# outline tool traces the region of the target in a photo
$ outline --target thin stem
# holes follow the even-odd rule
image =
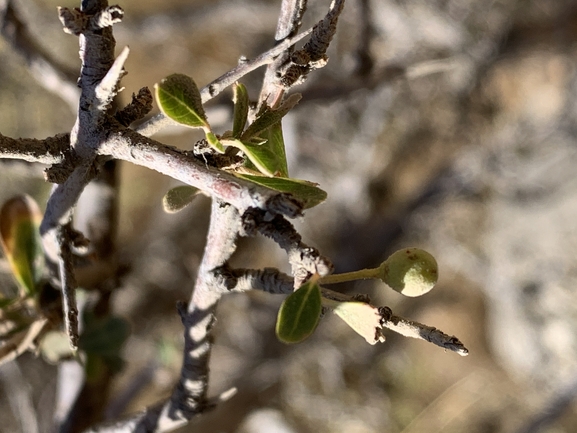
[[[71,241],[70,237],[71,223],[69,222],[58,227],[57,232],[57,240],[60,248],[59,267],[60,279],[61,285],[63,310],[65,327],[69,340],[70,347],[74,350],[78,350],[78,312],[76,300],[76,289],[77,287],[73,264],[73,257],[71,249]]]
[[[366,269],[339,274],[333,274],[323,277],[319,280],[319,284],[333,284],[345,282],[362,279],[368,279],[379,278],[379,268],[372,268],[370,269]]]
[[[328,308],[335,309],[339,303],[361,303],[366,304],[367,311],[364,314],[361,320],[368,321],[371,326],[375,328],[375,333],[370,333],[368,341],[372,344],[381,341],[381,332],[383,328],[387,328],[406,337],[414,338],[427,341],[445,349],[452,351],[462,356],[467,356],[469,351],[457,337],[449,335],[436,328],[395,315],[389,307],[385,306],[380,307],[371,305],[367,296],[361,297],[357,295],[350,295],[337,292],[321,287],[321,291],[323,298],[323,305]],[[372,318],[366,314],[370,311],[376,316]],[[366,339],[368,335],[363,335]]]
[[[307,0],[282,0],[275,37],[276,44],[286,40],[297,32],[301,25],[303,16],[307,5]],[[271,107],[276,102],[280,101],[284,93],[284,89],[278,85],[277,73],[288,61],[293,49],[293,45],[290,45],[272,62],[267,66],[259,99],[259,106],[266,102]]]
[[[382,320],[380,325],[404,336],[424,340],[430,342],[438,346],[454,352],[462,356],[467,356],[469,353],[468,349],[461,343],[457,337],[448,335],[436,328],[394,315],[388,307],[380,307]]]
[[[169,399],[149,408],[144,412],[110,425],[102,425],[93,427],[86,431],[102,433],[116,433],[120,431],[133,432],[168,432],[184,425],[195,416],[211,409],[211,402],[207,397],[209,374],[208,366],[213,343],[211,333],[215,320],[215,310],[222,293],[218,288],[218,269],[224,267],[236,248],[236,241],[240,226],[240,217],[236,208],[219,200],[213,200],[210,225],[205,249],[199,270],[195,287],[188,307],[181,301],[177,306],[185,330],[184,334],[185,346],[180,379]]]

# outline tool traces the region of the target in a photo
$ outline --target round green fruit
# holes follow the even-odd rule
[[[406,296],[413,297],[420,296],[430,291],[434,286],[438,279],[438,267],[435,258],[429,253],[421,249],[412,247],[403,249],[395,252],[379,267],[379,277],[394,290]]]

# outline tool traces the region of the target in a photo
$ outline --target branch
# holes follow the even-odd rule
[[[435,328],[394,315],[389,307],[375,307],[370,304],[370,299],[365,295],[356,294],[350,295],[340,293],[321,287],[322,296],[328,300],[327,307],[334,308],[340,303],[346,302],[363,303],[368,305],[367,314],[370,309],[375,315],[372,322],[368,315],[364,318],[369,326],[373,325],[374,331],[371,331],[367,341],[372,344],[384,340],[381,331],[383,327],[387,328],[404,336],[424,340],[463,356],[468,355],[468,350],[455,336],[450,336]],[[249,269],[230,269],[224,265],[217,274],[221,277],[217,284],[220,290],[224,292],[243,292],[249,290],[260,290],[273,294],[290,294],[294,290],[295,284],[293,278],[273,268],[266,268],[262,271]]]
[[[292,268],[292,272],[294,276],[294,288],[298,288],[305,281],[315,273],[321,276],[329,275],[333,271],[333,266],[329,259],[321,255],[317,249],[308,246],[302,242],[302,237],[295,229],[290,222],[280,215],[276,215],[272,219],[264,211],[256,209],[249,209],[243,216],[243,235],[248,236],[253,236],[258,233],[270,238],[274,241],[283,249],[287,252],[289,262]]]
[[[321,288],[322,296],[327,299],[335,302],[329,302],[329,307],[334,309],[338,303],[352,302],[357,303],[361,302],[367,305],[373,312],[375,317],[372,324],[379,335],[383,327],[387,328],[404,336],[427,341],[445,349],[452,351],[462,356],[467,356],[469,352],[456,336],[450,336],[435,328],[394,315],[391,309],[386,306],[380,307],[376,307],[370,304],[370,300],[367,296],[351,295],[344,294],[330,290],[331,289]],[[371,320],[366,316],[367,322]],[[373,343],[377,341],[376,337]]]
[[[22,160],[29,162],[36,162],[44,164],[57,164],[62,163],[70,152],[69,148],[70,138],[70,134],[61,134],[41,140],[37,139],[23,138],[15,139],[5,136],[0,133],[0,158],[10,158]]]
[[[336,26],[340,15],[344,7],[345,0],[333,0],[326,16],[315,25],[310,39],[306,43],[302,49],[295,52],[291,57],[290,62],[283,66],[281,71],[279,70],[277,85],[286,89],[303,82],[310,71],[326,66],[328,59],[326,54],[333,37],[336,32]]]
[[[204,255],[200,265],[196,283],[188,308],[181,302],[177,306],[184,328],[185,347],[180,379],[169,399],[125,420],[113,424],[98,426],[87,431],[96,433],[141,432],[167,432],[187,424],[193,417],[213,408],[207,397],[209,372],[208,367],[212,345],[211,331],[215,320],[215,310],[222,293],[215,289],[215,280],[219,275],[213,271],[225,265],[235,250],[237,235],[240,228],[240,218],[237,210],[231,205],[213,199],[211,218]]]
[[[65,182],[54,188],[48,201],[44,218],[41,225],[41,232],[46,255],[53,262],[57,261],[56,234],[55,229],[69,220],[72,214],[72,210],[85,186],[96,174],[92,168],[97,155],[96,150],[106,138],[108,132],[103,126],[110,103],[117,92],[117,84],[123,73],[122,67],[128,53],[126,48],[117,59],[114,58],[115,41],[112,32],[111,25],[121,19],[122,11],[118,6],[109,7],[106,0],[82,1],[82,9],[70,11],[66,8],[59,8],[60,19],[69,33],[80,34],[80,55],[82,63],[79,84],[81,91],[78,114],[74,127],[70,135],[70,145],[81,160],[79,164]]]
[[[36,338],[37,338],[48,324],[48,319],[42,318],[43,319],[38,319],[25,329],[17,333],[0,346],[0,366],[15,359],[25,352],[35,347]]]
[[[288,194],[283,194],[236,177],[228,172],[205,165],[189,153],[163,144],[141,135],[131,129],[122,129],[111,134],[107,140],[100,145],[98,152],[102,155],[126,161],[152,169],[197,188],[217,199],[231,204],[241,211],[252,207],[267,210],[273,213],[279,213],[292,217],[300,215],[303,206]]]
[[[65,327],[69,340],[70,347],[75,351],[78,347],[78,311],[76,301],[76,291],[77,285],[74,271],[72,249],[71,251],[72,237],[72,230],[71,221],[58,227],[57,234],[57,240],[60,248],[59,261],[59,271],[62,294],[62,301]]]
[[[381,325],[404,336],[424,340],[443,348],[457,353],[462,356],[467,356],[469,352],[457,337],[448,335],[436,328],[432,327],[394,315],[389,307],[378,308],[382,318]]]
[[[116,120],[121,124],[126,127],[130,126],[131,123],[141,119],[149,113],[152,109],[153,97],[151,92],[147,87],[143,87],[139,91],[137,95],[133,94],[131,102],[125,107],[117,113],[115,115]]]
[[[227,267],[218,268],[219,282],[219,290],[225,293],[232,292],[244,292],[250,290],[258,290],[272,294],[289,294],[293,292],[294,288],[294,279],[290,276],[281,272],[275,268],[264,268],[263,270],[247,269],[230,269]]]
[[[96,174],[91,165],[84,164],[76,168],[63,184],[55,185],[52,190],[40,228],[44,251],[47,258],[53,264],[58,262],[59,258],[59,248],[57,238],[57,229],[68,222],[72,215],[72,210],[84,188],[88,183]]]
[[[276,43],[282,42],[289,38],[297,32],[302,23],[302,17],[306,9],[308,0],[283,0],[281,4],[281,9],[277,24],[277,28],[275,36]],[[267,67],[264,78],[259,99],[259,106],[265,103],[270,106],[274,106],[274,101],[280,100],[284,92],[284,88],[278,85],[278,81],[277,72],[288,62],[293,50],[294,45],[291,45]]]

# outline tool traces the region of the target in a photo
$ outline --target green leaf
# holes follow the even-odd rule
[[[248,93],[246,88],[243,84],[239,83],[235,83],[233,87],[233,99],[234,105],[233,130],[232,135],[236,138],[240,137],[243,131],[247,121],[249,108],[249,100]]]
[[[195,128],[201,128],[210,131],[210,127],[207,120],[202,103],[200,92],[192,78],[182,74],[172,74],[164,79],[159,83],[155,84],[156,96],[160,108],[165,115],[180,124]]]
[[[0,211],[0,237],[1,243],[13,273],[24,294],[31,295],[36,294],[36,286],[40,282],[44,268],[44,256],[39,231],[39,227],[42,216],[39,207],[31,197],[26,195],[21,195],[8,200],[2,207]]]
[[[87,353],[110,357],[116,356],[129,335],[130,331],[130,327],[127,321],[117,316],[108,316],[104,318],[95,318],[89,313],[85,313],[85,329],[79,339],[78,347]]]
[[[280,177],[289,178],[287,161],[281,121],[279,121],[267,129],[266,134],[268,140],[264,145],[268,147],[272,153],[276,155],[277,163],[278,167],[276,171]]]
[[[297,290],[286,298],[279,310],[277,318],[276,329],[276,334],[279,340],[287,344],[291,344],[301,342],[310,336],[315,330],[319,320],[321,312],[321,295],[320,288],[316,282],[317,278],[313,278],[304,284]]]
[[[241,140],[245,142],[249,139],[260,134],[275,124],[281,121],[282,118],[298,103],[302,96],[299,94],[293,94],[286,99],[277,109],[272,109],[267,107],[245,131],[241,136]]]
[[[165,195],[162,200],[163,208],[165,212],[170,213],[174,213],[178,212],[183,209],[190,204],[199,192],[199,189],[187,185],[183,185],[185,186],[180,186],[170,189]]]
[[[210,144],[212,148],[216,150],[220,153],[224,153],[224,147],[220,140],[218,139],[214,133],[205,131],[206,141]]]
[[[233,173],[238,177],[249,181],[259,185],[264,186],[276,191],[290,194],[303,203],[303,208],[306,209],[311,208],[319,204],[325,200],[327,196],[326,192],[319,188],[314,183],[303,180],[277,177],[268,177],[245,174]]]
[[[249,142],[243,142],[237,139],[225,142],[243,151],[255,168],[266,176],[274,177],[282,167],[282,161],[279,161],[278,157],[264,144],[256,144]]]
[[[323,298],[323,304],[332,308],[334,313],[340,317],[344,321],[356,332],[363,337],[368,343],[373,344],[385,341],[380,331],[382,328],[381,323],[381,316],[377,308],[369,304],[362,302],[340,302]]]
[[[168,117],[180,124],[194,128],[201,128],[204,130],[208,143],[216,150],[220,153],[224,153],[224,149],[221,143],[212,132],[203,107],[200,93],[194,81],[189,77],[183,74],[172,74],[164,79],[159,83],[155,84],[156,96],[161,111]]]

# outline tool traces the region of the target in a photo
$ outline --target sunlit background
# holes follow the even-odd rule
[[[387,334],[387,342],[372,347],[336,317],[325,317],[313,337],[298,346],[284,346],[275,339],[274,325],[281,298],[260,293],[227,295],[220,304],[212,362],[211,393],[216,394],[236,385],[238,395],[180,431],[256,433],[450,433],[565,433],[576,432],[577,351],[577,4],[569,0],[527,1],[434,0],[430,1],[348,0],[325,67],[297,89],[304,98],[284,123],[291,176],[316,181],[328,194],[328,200],[295,222],[306,241],[332,259],[338,273],[379,265],[394,249],[415,245],[434,253],[440,267],[440,283],[424,298],[405,298],[378,283],[364,282],[339,286],[340,291],[368,293],[376,305],[388,305],[398,314],[458,336],[471,351],[465,359],[424,342]],[[169,395],[181,369],[182,328],[174,303],[189,298],[202,252],[208,220],[209,199],[201,196],[180,214],[168,215],[162,211],[161,196],[177,182],[143,168],[122,164],[119,239],[120,258],[132,268],[114,297],[114,310],[131,321],[133,332],[123,351],[126,367],[115,383],[107,416],[133,412]],[[118,47],[131,46],[122,99],[174,72],[189,74],[201,86],[235,66],[240,56],[254,57],[272,45],[280,1],[276,0],[174,0],[142,2],[122,1],[126,19],[114,27]],[[0,38],[0,132],[5,136],[42,138],[72,129],[74,110],[37,83],[19,56]],[[0,432],[26,432],[21,418],[32,412],[45,432],[53,409],[56,368],[27,353],[18,362],[18,368],[0,368]],[[77,7],[52,0],[17,1],[39,42],[70,67],[79,67],[77,38],[62,32],[55,6]],[[0,199],[28,191],[44,206],[49,189],[38,167],[3,162],[0,168]],[[237,266],[289,268],[285,256],[271,240],[243,239],[232,263]],[[229,128],[230,92],[210,103],[209,118],[219,132]],[[190,150],[198,134],[173,128],[153,138]],[[311,0],[304,27],[322,18],[329,1]],[[14,389],[29,390],[34,407],[22,408],[16,403]],[[245,78],[252,99],[257,98],[261,70]],[[1,284],[13,284],[7,275]]]

